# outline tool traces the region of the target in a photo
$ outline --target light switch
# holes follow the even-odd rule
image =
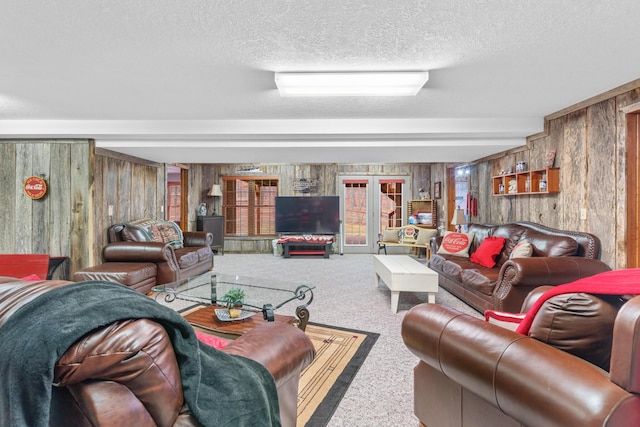
[[[108,216],[113,216],[113,205],[108,205]]]
[[[585,208],[581,208],[580,211],[580,220],[586,220],[587,218],[587,209]]]

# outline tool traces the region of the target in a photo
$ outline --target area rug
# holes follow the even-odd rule
[[[380,334],[308,322],[305,332],[312,342],[316,351],[316,356],[312,362],[301,374],[299,385],[297,426],[319,427],[326,426],[355,376],[365,360]],[[168,304],[158,297],[159,302],[163,303],[185,316],[197,309],[202,308],[203,304],[187,300],[177,299]]]
[[[312,323],[308,323],[306,330],[306,334],[312,341],[316,350],[316,356],[313,362],[302,372],[299,385],[297,425],[314,427],[327,425],[344,394],[378,338],[379,334]]]

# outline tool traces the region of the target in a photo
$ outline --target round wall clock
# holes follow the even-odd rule
[[[42,178],[37,176],[30,176],[25,180],[24,185],[24,191],[29,198],[35,199],[39,199],[45,196],[47,189],[46,181]]]

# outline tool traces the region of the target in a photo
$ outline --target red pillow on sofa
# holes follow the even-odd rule
[[[500,253],[504,246],[506,240],[502,237],[487,237],[482,242],[478,248],[470,257],[470,261],[481,265],[488,268],[493,268],[496,264],[496,258]]]
[[[199,331],[195,331],[196,337],[203,343],[218,349],[225,347],[229,343],[230,342],[222,338],[216,336],[203,333]]]

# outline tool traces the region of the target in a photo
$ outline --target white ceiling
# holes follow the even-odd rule
[[[0,5],[0,137],[95,137],[98,146],[159,162],[212,163],[271,163],[466,162],[524,144],[526,136],[542,131],[544,116],[640,77],[640,1],[546,0],[525,1],[501,0],[233,0],[116,0],[106,1],[66,0],[1,0]],[[416,97],[280,98],[274,82],[274,71],[366,71],[370,70],[429,70],[430,79]]]

